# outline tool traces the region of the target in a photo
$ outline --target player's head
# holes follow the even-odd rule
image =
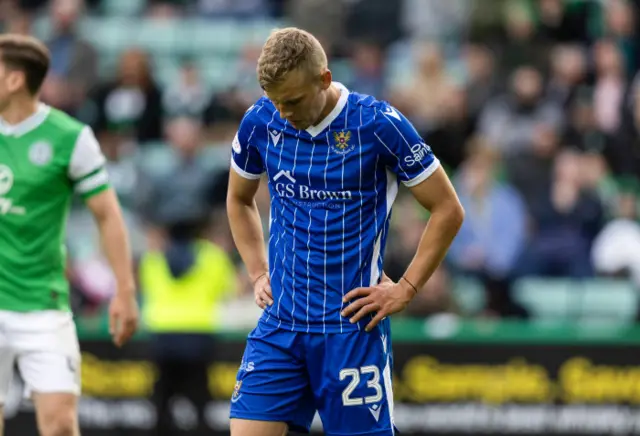
[[[0,110],[4,109],[14,96],[22,93],[34,97],[38,95],[49,69],[50,55],[45,45],[35,38],[30,36],[14,34],[0,35]]]
[[[284,28],[273,32],[267,40],[262,49],[258,62],[257,72],[260,85],[268,97],[274,104],[280,113],[281,117],[286,119],[298,130],[305,129],[313,125],[318,121],[326,101],[326,92],[331,85],[332,77],[327,65],[327,57],[320,43],[314,36],[307,32],[296,28]]]

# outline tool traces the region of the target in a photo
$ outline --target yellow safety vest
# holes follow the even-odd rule
[[[227,253],[219,247],[207,241],[198,241],[194,244],[196,248],[196,260],[189,272],[178,278],[173,278],[163,252],[149,252],[142,256],[140,267],[140,278],[143,295],[142,314],[147,329],[152,332],[182,332],[201,333],[214,331],[217,326],[216,312],[222,302],[236,292],[236,272],[233,264]]]

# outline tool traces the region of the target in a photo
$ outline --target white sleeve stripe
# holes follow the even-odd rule
[[[85,193],[97,188],[108,183],[108,175],[106,170],[103,169],[91,176],[86,178],[80,182],[76,184],[75,188],[76,192],[81,193]]]
[[[68,177],[73,181],[78,181],[92,172],[104,165],[106,160],[101,150],[97,140],[93,132],[89,126],[84,126],[76,140],[69,164],[68,173]]]
[[[381,112],[382,114],[387,120],[395,129],[403,140],[409,149],[411,149],[411,145],[406,139],[400,130],[382,110]],[[423,166],[421,162],[417,162],[422,166],[423,170],[425,167]]]
[[[386,144],[378,135],[375,131],[374,134],[379,141],[398,161],[398,166],[399,168],[403,173],[407,179],[409,179],[409,175],[407,174],[402,166],[400,159]]]
[[[440,165],[439,159],[434,158],[433,162],[422,172],[417,176],[407,181],[403,181],[403,184],[408,187],[412,187],[416,186],[431,176],[437,169]]]
[[[260,179],[263,173],[260,174],[256,174],[250,173],[240,168],[237,164],[232,157],[231,161],[231,165],[234,170],[241,176],[247,179],[251,180],[255,180]]]

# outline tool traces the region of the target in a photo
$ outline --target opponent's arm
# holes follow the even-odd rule
[[[135,285],[128,239],[119,204],[116,195],[109,186],[108,175],[105,167],[106,161],[99,144],[92,130],[85,126],[77,137],[68,168],[68,176],[73,185],[74,191],[82,197],[94,216],[99,229],[102,245],[116,279],[117,285],[116,293],[110,304],[109,313],[110,332],[116,345],[120,346],[132,336],[137,326],[138,316],[138,308],[135,296]]]
[[[136,289],[132,265],[131,254],[127,232],[118,200],[115,193],[112,189],[107,189],[88,198],[86,204],[93,214],[98,227],[103,248],[116,279],[117,288],[110,307],[110,331],[117,346],[123,345],[136,331],[138,319],[138,308],[136,298]]]

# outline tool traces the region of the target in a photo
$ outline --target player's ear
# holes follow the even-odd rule
[[[24,72],[17,70],[9,70],[7,76],[6,85],[7,83],[7,90],[10,92],[14,92],[24,85],[26,80]]]
[[[325,69],[321,74],[320,76],[321,80],[321,86],[323,90],[326,90],[331,86],[332,82],[332,74],[330,70],[329,69]]]

